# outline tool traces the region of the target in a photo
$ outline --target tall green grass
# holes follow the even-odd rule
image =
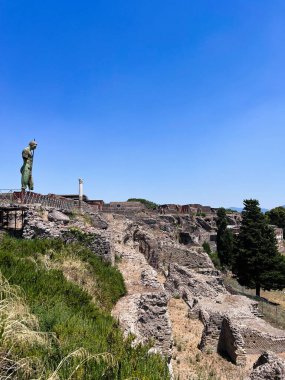
[[[89,250],[77,244],[64,245],[61,241],[53,240],[33,240],[29,241],[4,238],[0,243],[0,269],[11,285],[17,285],[23,289],[31,312],[38,318],[41,331],[54,333],[55,337],[51,342],[48,348],[39,349],[31,345],[20,355],[37,357],[45,369],[46,377],[56,369],[58,365],[62,360],[59,379],[69,379],[71,368],[69,361],[63,361],[69,354],[81,348],[91,356],[103,354],[102,360],[86,360],[72,376],[72,379],[89,380],[116,380],[130,378],[144,380],[151,380],[170,379],[165,360],[158,355],[149,355],[147,346],[132,347],[132,338],[124,340],[122,334],[116,321],[110,316],[110,310],[117,300],[125,293],[125,289],[122,276],[116,268],[104,263]],[[89,264],[100,292],[99,304],[95,305],[89,295],[77,285],[66,280],[62,272],[54,269],[47,270],[38,258],[47,254],[53,260],[58,260],[62,257],[71,255]]]

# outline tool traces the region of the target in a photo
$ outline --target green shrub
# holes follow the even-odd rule
[[[205,252],[209,255],[211,255],[211,248],[209,243],[205,241],[202,246]]]
[[[57,339],[52,342],[48,353],[37,350],[36,354],[43,363],[48,374],[54,371],[60,361],[72,352],[82,348],[92,355],[98,355],[102,353],[110,353],[114,359],[113,365],[108,365],[103,361],[87,361],[72,378],[83,380],[117,380],[132,377],[142,379],[170,379],[165,360],[158,355],[148,355],[148,346],[132,347],[132,338],[124,340],[117,323],[111,316],[109,311],[119,298],[125,293],[125,289],[122,277],[118,270],[103,262],[87,249],[79,244],[72,244],[64,245],[60,240],[18,240],[10,238],[4,238],[0,243],[0,269],[11,284],[20,286],[24,290],[27,302],[32,313],[38,318],[41,330],[55,333]],[[68,281],[60,270],[51,269],[47,270],[38,258],[47,254],[54,259],[70,255],[70,254],[91,265],[95,281],[100,289],[101,297],[99,307],[95,305],[89,295],[77,285]],[[71,373],[68,363],[62,367],[60,379],[67,379]],[[35,354],[30,352],[25,354]]]
[[[153,210],[157,208],[158,206],[159,205],[151,201],[145,199],[139,198],[131,198],[126,201],[128,202],[139,202],[143,204],[149,209],[153,209]]]
[[[209,256],[211,259],[215,267],[216,268],[220,270],[222,269],[219,257],[217,252],[212,252]]]
[[[199,211],[199,212],[196,213],[196,216],[199,217],[206,217],[206,213],[204,212]]]

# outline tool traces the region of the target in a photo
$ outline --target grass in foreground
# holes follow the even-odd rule
[[[102,262],[90,251],[77,244],[65,245],[61,241],[45,240],[35,240],[29,241],[6,238],[0,242],[0,269],[11,285],[16,286],[23,290],[25,303],[38,324],[36,331],[44,331],[49,335],[48,344],[40,346],[27,339],[27,343],[18,351],[13,352],[13,360],[17,362],[22,359],[33,360],[38,364],[32,366],[34,373],[29,377],[13,377],[16,379],[35,378],[38,374],[40,367],[44,374],[43,379],[75,379],[94,380],[98,379],[111,380],[127,379],[154,380],[169,378],[166,363],[159,355],[148,355],[148,347],[141,346],[133,348],[131,339],[124,341],[117,323],[110,315],[110,310],[114,304],[125,291],[123,280],[117,269]],[[49,256],[53,261],[72,255],[89,264],[99,289],[99,304],[94,304],[90,296],[77,285],[68,281],[60,270],[46,269],[39,257]],[[1,335],[0,348],[6,354],[10,354],[3,342],[3,334]],[[58,371],[56,377],[51,377],[54,371]],[[72,374],[73,369],[78,366],[77,370]]]

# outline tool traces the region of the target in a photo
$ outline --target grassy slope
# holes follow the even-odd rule
[[[58,340],[51,344],[48,351],[38,349],[20,354],[35,355],[43,362],[48,373],[55,369],[58,363],[69,353],[81,347],[85,348],[91,354],[95,354],[107,352],[112,354],[116,364],[107,367],[106,363],[91,361],[78,371],[72,378],[85,380],[108,379],[112,380],[129,378],[136,379],[168,379],[166,364],[160,357],[147,354],[148,347],[131,348],[131,340],[124,341],[116,321],[110,316],[110,310],[114,304],[125,292],[125,288],[121,274],[115,268],[103,263],[88,250],[79,245],[63,245],[60,241],[44,240],[36,240],[28,241],[5,238],[0,244],[0,270],[11,284],[19,285],[24,291],[26,295],[26,301],[30,307],[31,312],[38,317],[42,331],[54,332]],[[47,270],[40,259],[46,255],[53,260],[72,255],[87,263],[91,267],[100,291],[98,292],[99,306],[94,304],[90,296],[78,286],[66,280],[61,271],[52,269]],[[67,365],[61,372],[61,379],[67,379],[70,371]]]

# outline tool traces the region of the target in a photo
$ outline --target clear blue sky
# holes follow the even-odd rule
[[[34,136],[38,141],[34,169],[35,191],[43,193],[77,193],[79,176],[85,180],[85,193],[91,198],[109,200],[125,200],[130,197],[144,197],[160,203],[199,203],[217,206],[241,206],[243,198],[258,198],[262,206],[268,208],[285,203],[285,0],[203,0],[199,1],[181,0],[114,0],[78,1],[0,0],[0,64],[1,188],[20,188],[21,151]]]

